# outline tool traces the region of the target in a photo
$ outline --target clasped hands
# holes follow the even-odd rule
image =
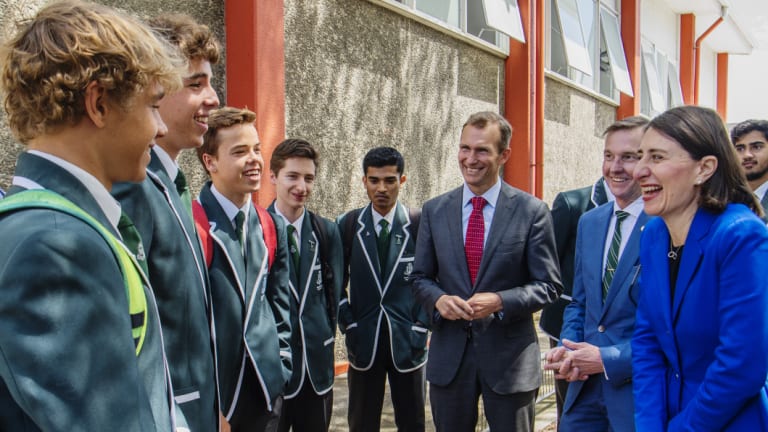
[[[468,301],[454,295],[443,295],[437,300],[435,307],[443,318],[449,320],[457,320],[461,319],[469,321],[484,318],[503,309],[503,304],[501,298],[497,293],[489,292],[475,293]]]
[[[591,375],[604,372],[604,367],[599,348],[591,344],[584,342],[574,342],[563,338],[562,343],[564,345],[551,349],[546,355],[546,363],[543,369],[555,371],[555,378],[559,379],[563,379],[569,382],[584,381]]]

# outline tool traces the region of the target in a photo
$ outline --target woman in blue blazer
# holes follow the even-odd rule
[[[671,109],[652,120],[644,135],[634,176],[642,187],[645,213],[659,216],[646,225],[641,242],[641,291],[632,343],[636,430],[641,431],[768,431],[768,313],[768,274],[762,266],[768,263],[768,230],[758,217],[763,214],[759,204],[747,185],[721,119],[714,111],[702,107],[686,106]]]

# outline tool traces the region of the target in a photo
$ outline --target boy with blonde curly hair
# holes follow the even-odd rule
[[[167,132],[157,108],[164,94],[179,88],[181,59],[145,25],[106,6],[67,0],[46,5],[0,48],[0,88],[11,132],[28,148],[18,159],[12,187],[0,207],[0,285],[3,291],[0,306],[0,431],[172,431],[175,426],[160,324],[152,293],[141,268],[140,239],[109,192],[115,182],[143,180],[151,146]]]

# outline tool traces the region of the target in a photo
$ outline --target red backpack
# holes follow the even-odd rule
[[[199,201],[195,200],[192,203],[193,215],[198,234],[201,240],[206,263],[207,267],[210,267],[212,261],[213,247],[213,241],[210,235],[210,225],[208,217]],[[263,208],[254,203],[254,207],[256,210],[263,229],[264,240],[268,250],[268,262],[270,270],[274,260],[277,242],[276,230],[274,222],[270,214]]]

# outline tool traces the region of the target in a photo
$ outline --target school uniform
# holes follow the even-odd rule
[[[180,409],[177,415],[185,418],[191,432],[217,431],[219,421],[215,363],[209,316],[209,291],[204,259],[192,217],[183,204],[174,181],[179,168],[163,150],[156,146],[152,150],[152,158],[147,170],[147,178],[140,183],[122,183],[114,186],[112,193],[120,202],[123,209],[132,219],[143,240],[150,279],[159,308],[176,403]]]
[[[125,283],[115,254],[103,237],[83,220],[56,210],[32,209],[3,214],[0,218],[0,235],[3,245],[0,249],[0,353],[0,430],[17,432],[38,431],[172,431],[175,426],[158,312],[150,289],[145,285],[146,309],[146,335],[137,355]],[[117,228],[121,210],[103,186],[93,177],[68,166],[61,160],[39,152],[24,152],[18,159],[11,196],[26,189],[46,189],[61,195],[90,215],[115,237],[121,238]]]
[[[395,414],[395,420],[399,430],[424,430],[424,378],[423,367],[426,362],[427,316],[412,294],[409,277],[412,270],[416,241],[409,228],[411,224],[407,208],[399,203],[392,210],[386,257],[380,260],[377,242],[378,233],[371,205],[344,215],[337,221],[343,239],[352,238],[349,261],[344,264],[349,270],[349,291],[342,291],[339,307],[339,327],[344,332],[350,366],[348,380],[350,391],[350,404],[348,416],[351,431],[379,431],[385,379],[389,378]],[[349,224],[346,218],[355,217],[352,233],[345,233]]]
[[[212,258],[209,270],[214,317],[216,324],[218,371],[222,412],[230,423],[233,432],[239,431],[276,430],[285,387],[291,375],[291,346],[290,296],[285,228],[280,218],[274,218],[277,240],[274,262],[269,264],[268,251],[258,213],[250,202],[242,209],[237,208],[225,198],[208,182],[203,188],[198,199],[209,220],[212,243]],[[239,210],[244,210],[246,215],[242,236],[239,240],[233,220]]]
[[[313,432],[328,430],[332,410],[336,324],[332,309],[336,309],[340,296],[343,268],[343,250],[336,223],[305,210],[301,217],[292,224],[297,231],[295,242],[299,259],[298,268],[290,258],[290,277],[289,284],[291,296],[291,320],[293,331],[291,340],[293,373],[286,389],[284,407],[279,430],[288,431],[291,427],[294,432],[308,431]],[[328,254],[326,259],[333,277],[332,287],[326,287],[322,265],[324,249]],[[322,245],[323,235],[314,230],[312,219],[318,224],[323,224],[327,245]],[[289,223],[273,204],[268,209],[275,217],[283,220],[287,227]],[[328,305],[328,288],[332,293],[332,304]],[[289,254],[293,253],[289,243]]]

